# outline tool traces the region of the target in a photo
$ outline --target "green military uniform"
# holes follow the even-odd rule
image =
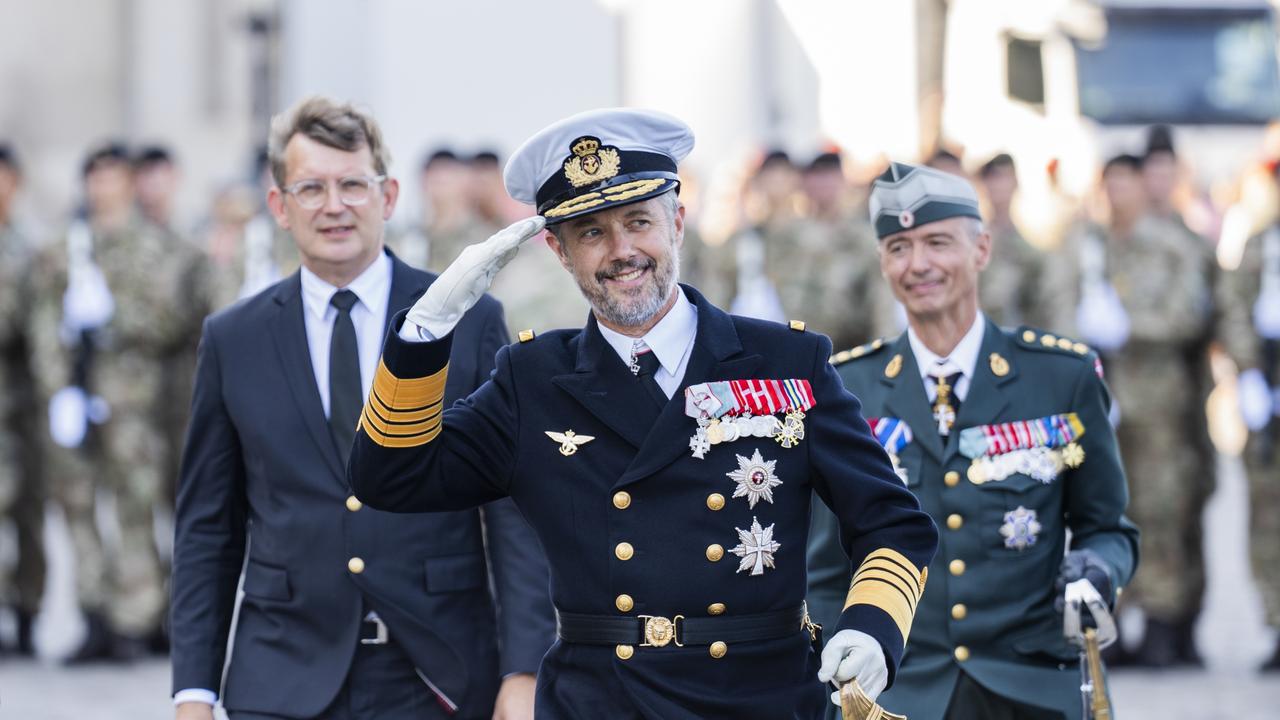
[[[18,612],[19,633],[18,644],[23,650],[30,651],[30,620],[39,610],[45,580],[45,568],[42,532],[44,509],[44,490],[40,464],[38,425],[32,420],[39,417],[31,376],[29,324],[31,301],[30,271],[33,256],[28,243],[11,225],[0,225],[0,387],[6,389],[0,395],[0,524],[9,521],[17,541],[16,565],[12,568],[0,568],[0,607],[9,606]]]
[[[1274,227],[1248,241],[1237,269],[1225,274],[1219,288],[1223,317],[1220,332],[1222,343],[1241,371],[1258,370],[1269,385],[1273,396],[1280,381],[1280,334],[1264,328],[1257,313],[1267,285],[1266,302],[1275,307],[1280,306],[1280,227]],[[1280,629],[1280,516],[1275,512],[1280,505],[1280,420],[1273,415],[1267,424],[1250,433],[1244,455],[1250,490],[1250,548],[1255,580],[1263,598],[1267,624]],[[1280,659],[1279,652],[1273,662]]]
[[[1109,565],[1113,589],[1128,583],[1137,562],[1137,530],[1123,515],[1127,497],[1124,474],[1107,416],[1111,398],[1096,372],[1097,356],[1083,344],[1030,329],[1003,331],[987,320],[974,373],[949,436],[941,438],[907,335],[837,353],[833,359],[846,387],[863,402],[862,409],[878,438],[895,452],[906,482],[941,529],[940,542],[895,684],[878,701],[887,710],[922,719],[943,717],[962,673],[993,693],[1017,702],[1076,718],[1080,711],[1078,652],[1063,640],[1063,616],[1054,610],[1055,584],[1071,529],[1071,549],[1092,549]],[[827,621],[838,616],[847,586],[847,559],[841,554],[829,515],[817,509],[810,547],[810,612]],[[981,426],[1058,417],[1062,427],[1074,427],[1063,415],[1072,413],[1079,424],[1055,449],[998,453],[996,445],[976,454],[973,434],[985,438]],[[988,469],[1033,453],[1048,457],[1049,467],[1011,464],[1004,478]],[[892,444],[888,431],[901,424],[910,429],[911,442]]]
[[[982,274],[979,289],[979,303],[984,313],[998,325],[1005,327],[1021,325],[1043,325],[1045,320],[1040,289],[1044,260],[1041,252],[1031,246],[1014,225],[1001,228],[991,228],[992,250],[989,264]]]
[[[55,491],[64,508],[77,556],[77,592],[82,609],[105,619],[110,630],[124,637],[142,638],[159,630],[168,594],[155,542],[153,512],[173,480],[169,475],[166,419],[172,415],[168,405],[190,400],[171,396],[166,367],[200,329],[200,320],[190,298],[203,292],[202,264],[153,227],[136,220],[117,231],[92,230],[92,260],[102,274],[114,302],[114,312],[105,326],[94,332],[91,358],[80,373],[89,393],[103,398],[109,414],[95,425],[79,448],[51,447],[50,460]],[[39,382],[44,399],[71,383],[80,349],[62,330],[69,261],[68,242],[56,242],[39,258],[34,323]],[[95,523],[95,506],[99,487],[114,493],[120,546],[105,554]]]
[[[1050,327],[1060,332],[1077,334],[1077,309],[1092,278],[1103,278],[1113,287],[1129,323],[1128,339],[1120,347],[1100,351],[1119,410],[1117,432],[1132,496],[1129,514],[1142,530],[1143,568],[1126,591],[1125,600],[1139,605],[1151,621],[1173,629],[1189,652],[1191,624],[1199,610],[1205,582],[1201,518],[1204,503],[1213,485],[1214,458],[1205,420],[1206,373],[1204,358],[1213,318],[1213,256],[1207,243],[1170,218],[1142,217],[1128,238],[1115,238],[1102,227],[1088,226],[1075,233],[1050,265],[1048,286],[1056,314]]]

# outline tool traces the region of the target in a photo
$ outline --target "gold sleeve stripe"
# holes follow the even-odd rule
[[[448,370],[447,365],[439,371],[425,378],[405,379],[398,378],[389,371],[384,362],[380,362],[376,372],[373,384],[373,391],[390,407],[397,410],[406,410],[427,407],[443,399]]]
[[[369,405],[378,415],[392,422],[413,422],[423,420],[438,414],[442,406],[441,401],[425,407],[408,409],[392,409],[379,395],[375,389],[371,394]]]
[[[439,423],[433,429],[423,433],[405,436],[384,434],[365,422],[367,414],[362,414],[358,428],[363,428],[369,438],[382,447],[397,448],[409,448],[424,445],[435,439],[442,430],[443,426]]]
[[[895,565],[911,577],[917,589],[917,598],[923,591],[925,582],[924,574],[928,570],[918,570],[912,562],[899,552],[890,548],[880,548],[868,554],[864,560],[862,567],[874,560],[883,560]]]
[[[901,566],[880,558],[865,561],[854,576],[853,583],[857,582],[862,578],[868,576],[872,573],[878,573],[881,578],[890,580],[903,589],[904,593],[915,602],[919,602],[920,592],[917,576]]]
[[[881,548],[869,554],[855,573],[845,604],[845,609],[858,604],[872,605],[879,608],[891,617],[897,625],[905,645],[927,576],[927,571],[919,571],[903,554],[888,548]]]
[[[377,411],[376,407],[371,404],[365,408],[366,425],[374,428],[384,435],[408,435],[421,433],[431,429],[441,422],[442,404],[435,405],[435,412],[427,418],[418,421],[400,422],[386,418]]]
[[[444,390],[449,366],[425,378],[401,379],[392,374],[385,364],[380,362],[376,371],[372,390],[361,414],[358,428],[364,430],[368,437],[380,446],[400,448],[420,446],[433,440],[441,432]]]

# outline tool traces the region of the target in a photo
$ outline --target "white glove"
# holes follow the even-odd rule
[[[489,288],[493,278],[515,255],[521,244],[544,229],[546,220],[539,215],[512,224],[483,242],[467,246],[433,283],[407,314],[407,321],[417,325],[437,340],[449,334],[463,316]]]
[[[76,337],[82,330],[102,328],[110,321],[114,313],[114,300],[106,281],[100,269],[93,265],[84,265],[74,275],[74,280],[69,282],[63,297],[63,329],[72,337]]]
[[[1114,350],[1120,348],[1127,341],[1130,331],[1130,320],[1115,290],[1109,283],[1100,282],[1095,284],[1085,293],[1077,310],[1076,322],[1081,336],[1089,343],[1102,350]]]
[[[1273,398],[1272,393],[1261,371],[1255,368],[1247,370],[1240,374],[1238,381],[1237,391],[1242,417],[1247,427],[1254,431],[1260,430],[1266,426],[1270,419],[1273,411]]]
[[[823,684],[834,680],[838,686],[854,678],[870,700],[874,701],[887,686],[888,674],[884,653],[878,641],[867,634],[857,630],[848,629],[840,631],[828,641],[822,653],[818,678]],[[839,691],[831,695],[832,704],[840,705]]]
[[[89,421],[88,412],[88,398],[80,387],[70,386],[56,391],[50,399],[48,414],[50,434],[54,442],[63,448],[75,448],[81,445],[86,435]]]
[[[1280,339],[1280,292],[1272,292],[1261,293],[1253,309],[1253,318],[1255,326],[1261,336],[1269,340]]]

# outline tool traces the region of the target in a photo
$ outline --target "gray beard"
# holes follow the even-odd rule
[[[677,249],[672,246],[668,264],[657,263],[653,271],[653,283],[645,287],[639,295],[624,298],[611,295],[602,286],[579,283],[579,289],[597,316],[612,325],[623,327],[634,327],[646,324],[665,306],[675,288],[679,271],[679,258]]]

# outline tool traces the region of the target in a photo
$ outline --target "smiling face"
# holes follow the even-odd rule
[[[284,183],[286,187],[303,180],[319,180],[327,185],[326,199],[322,207],[311,209],[301,207],[293,196],[274,186],[268,191],[268,204],[279,226],[291,233],[298,247],[304,265],[325,280],[342,288],[370,265],[382,251],[385,223],[393,212],[398,195],[398,184],[393,178],[373,185],[367,203],[348,207],[338,198],[336,181],[345,177],[378,175],[371,152],[366,145],[350,152],[328,146],[301,134],[293,134],[284,150]]]
[[[912,321],[929,321],[945,316],[970,317],[977,307],[979,273],[987,266],[990,255],[990,235],[982,230],[977,220],[969,217],[953,217],[929,223],[888,236],[880,241],[879,250],[882,274],[889,283],[895,296],[904,306]]]
[[[549,229],[548,244],[557,254],[562,264],[572,275],[601,323],[624,334],[638,336],[653,326],[674,302],[678,271],[678,253],[683,241],[684,207],[672,207],[672,199],[660,196],[643,201],[593,213],[558,224]]]

